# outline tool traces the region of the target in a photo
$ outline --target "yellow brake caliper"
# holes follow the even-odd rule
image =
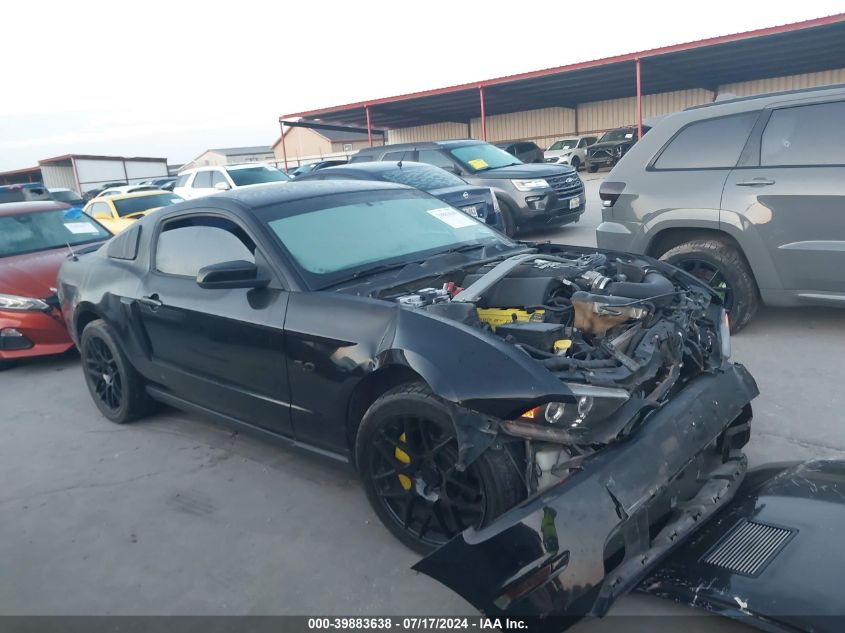
[[[394,453],[395,458],[400,462],[406,465],[410,464],[410,456],[403,450],[397,447]],[[404,474],[398,474],[398,478],[403,489],[407,491],[411,489],[412,483],[410,478]],[[404,432],[399,437],[400,442],[406,443],[406,436]]]

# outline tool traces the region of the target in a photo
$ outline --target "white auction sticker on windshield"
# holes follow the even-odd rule
[[[99,229],[95,226],[86,222],[72,222],[70,223],[64,223],[65,228],[72,233],[77,234],[99,234]]]
[[[433,216],[454,228],[461,228],[474,225],[475,221],[473,220],[466,214],[451,208],[446,207],[426,211]]]

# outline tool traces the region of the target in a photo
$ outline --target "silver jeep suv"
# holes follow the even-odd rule
[[[674,264],[709,283],[721,295],[735,331],[746,325],[760,304],[787,306],[810,304],[845,306],[845,85],[726,100],[691,108],[664,118],[623,157],[600,187],[603,221],[597,229],[598,247],[653,255]]]

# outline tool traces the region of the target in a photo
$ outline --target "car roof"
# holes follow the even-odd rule
[[[0,204],[0,217],[7,216],[56,210],[64,210],[72,208],[67,204],[62,202],[50,200],[43,200],[39,201],[30,201],[6,203]]]
[[[802,98],[802,99],[815,96],[824,96],[841,94],[845,95],[845,84],[839,84],[823,87],[816,87],[759,94],[733,98],[719,100],[699,105],[687,107],[685,111],[717,108],[733,104],[749,102],[762,105],[779,102],[788,101],[790,97]]]
[[[240,203],[246,207],[254,209],[270,205],[284,203],[329,195],[396,189],[414,189],[403,185],[378,181],[332,180],[325,181],[309,180],[299,182],[295,181],[285,182],[267,183],[239,188],[215,194],[213,198],[217,200],[232,200]],[[204,199],[208,205],[210,200]]]
[[[139,191],[92,199],[89,203],[93,202],[116,201],[135,198],[141,198],[156,195],[164,194],[177,195],[172,192],[165,190],[157,189],[153,190]]]
[[[177,176],[186,175],[200,171],[217,170],[221,169],[230,170],[234,170],[259,167],[266,167],[272,169],[278,169],[271,165],[261,162],[251,162],[249,163],[226,164],[222,165],[207,165],[189,168],[179,172]]]
[[[335,173],[348,172],[354,172],[358,171],[362,172],[381,173],[394,170],[398,168],[400,162],[403,169],[417,169],[421,168],[436,169],[440,169],[430,164],[412,161],[373,161],[332,166],[321,169],[318,173],[324,173],[331,172]]]

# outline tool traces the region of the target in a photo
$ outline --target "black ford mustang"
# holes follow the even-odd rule
[[[729,361],[730,343],[725,314],[713,292],[686,273],[650,258],[548,244],[516,243],[428,194],[396,184],[336,181],[261,186],[185,202],[150,214],[94,252],[72,258],[61,269],[58,291],[68,326],[81,351],[87,385],[102,414],[120,424],[149,413],[157,400],[350,462],[359,472],[376,514],[401,541],[429,556],[416,567],[445,582],[487,613],[600,614],[733,496],[745,473],[744,446],[757,386],[744,368]]]

